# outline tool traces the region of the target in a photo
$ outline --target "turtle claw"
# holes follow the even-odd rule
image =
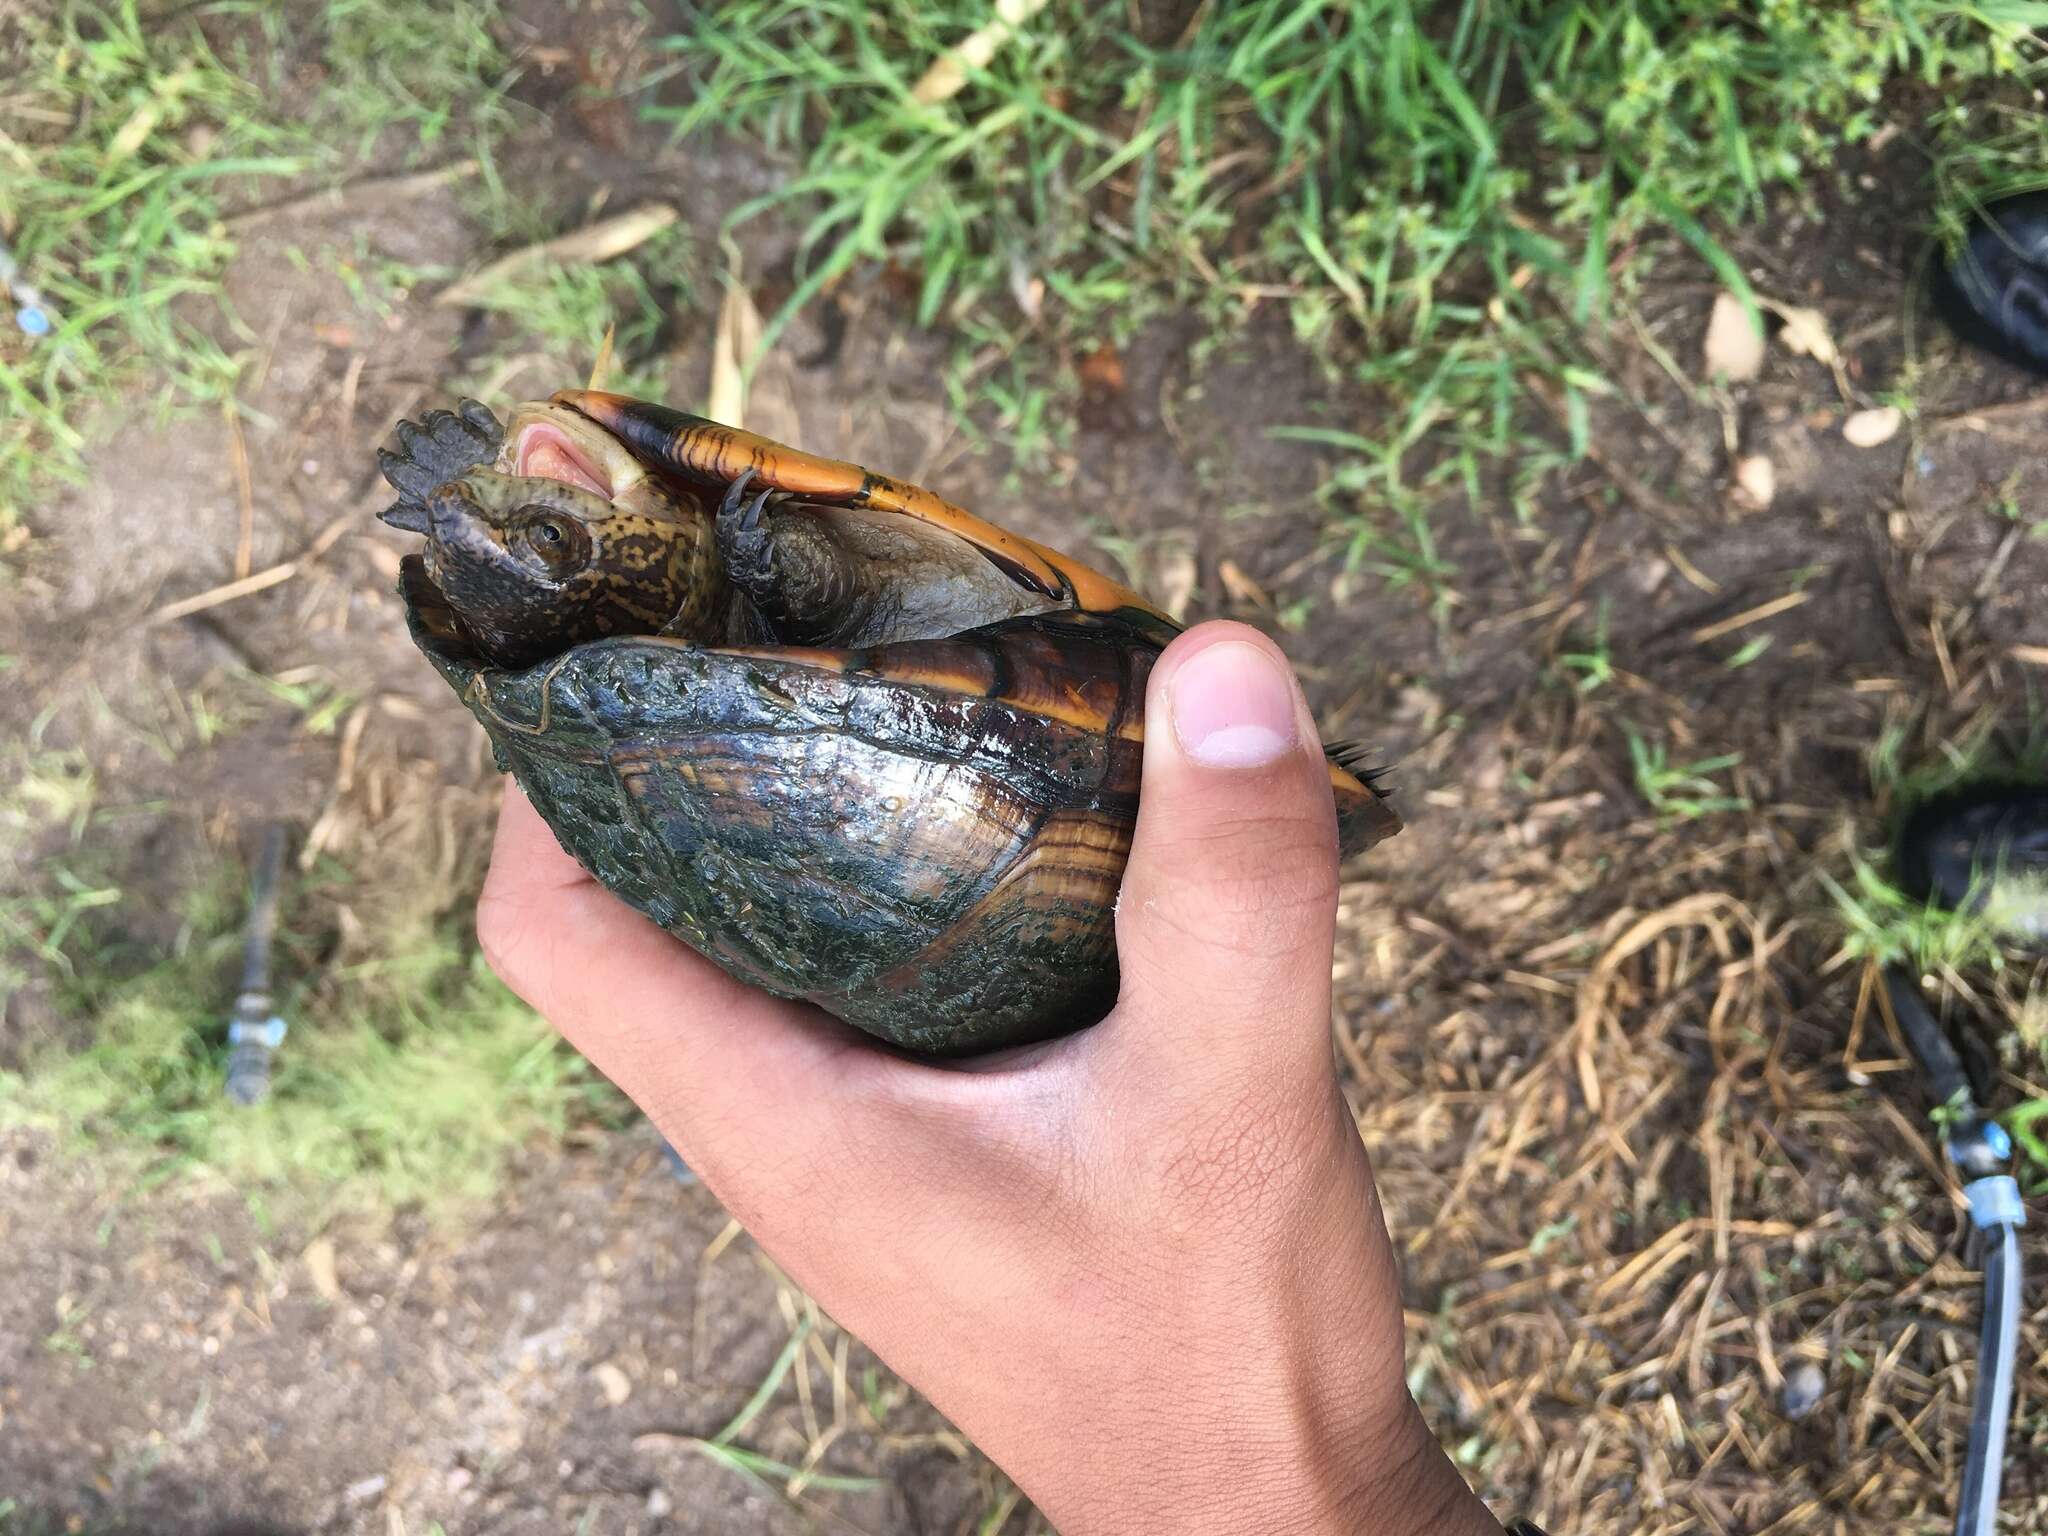
[[[405,531],[424,535],[431,531],[431,514],[423,501],[400,499],[377,514],[380,520],[392,527]]]
[[[716,539],[730,580],[759,604],[777,585],[772,534],[762,515],[775,493],[765,488],[749,499],[745,493],[755,473],[748,467],[729,485],[716,514]]]
[[[395,429],[398,452],[380,448],[377,459],[385,479],[400,493],[400,504],[422,504],[435,488],[495,459],[504,439],[503,429],[485,405],[471,399],[463,399],[455,412],[439,409],[427,411],[418,423],[403,419]]]

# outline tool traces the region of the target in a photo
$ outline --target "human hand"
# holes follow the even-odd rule
[[[1333,801],[1312,718],[1277,647],[1244,626],[1208,624],[1176,640],[1150,674],[1141,810],[1117,914],[1121,1001],[1094,1029],[980,1063],[937,1065],[903,1058],[813,1008],[768,997],[731,979],[601,888],[564,852],[518,790],[509,788],[477,921],[484,951],[501,976],[636,1101],[779,1265],[998,1462],[1066,1536],[1092,1533],[1500,1533],[1431,1437],[1405,1388],[1398,1282],[1369,1166],[1336,1080],[1328,1030],[1338,860]]]

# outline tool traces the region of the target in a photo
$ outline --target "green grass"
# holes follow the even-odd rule
[[[0,1078],[0,1123],[41,1127],[118,1178],[197,1180],[232,1186],[270,1209],[417,1208],[452,1217],[488,1198],[517,1147],[559,1138],[571,1124],[622,1124],[631,1113],[623,1101],[481,965],[459,893],[440,889],[433,877],[362,876],[327,857],[303,875],[289,867],[272,967],[290,1033],[275,1060],[272,1097],[252,1110],[225,1099],[226,1027],[238,983],[246,874],[235,862],[205,859],[153,873],[146,892],[124,832],[135,816],[161,816],[165,806],[114,804],[83,753],[24,743],[0,755],[0,838],[41,851],[35,879],[0,897],[0,1005],[22,990],[36,1003],[21,1017],[50,1019],[47,1035],[9,1038],[25,1059]],[[310,668],[268,677],[229,669],[174,699],[174,723],[142,730],[144,748],[169,762],[239,732],[283,723],[300,736],[331,733],[356,701],[324,672]],[[424,842],[397,859],[433,860]]]
[[[452,1213],[488,1197],[509,1153],[523,1145],[556,1138],[578,1121],[623,1122],[624,1103],[526,1007],[489,975],[467,941],[424,919],[381,936],[386,961],[336,970],[320,967],[311,935],[283,933],[279,941],[280,1011],[293,1026],[274,1062],[272,1094],[255,1109],[235,1108],[225,1099],[226,1019],[238,973],[242,895],[237,871],[224,869],[185,901],[183,940],[168,954],[141,955],[107,936],[127,897],[112,881],[71,881],[95,898],[57,930],[41,897],[0,908],[0,951],[55,957],[54,996],[61,1016],[92,1021],[87,1045],[43,1042],[20,1073],[0,1074],[0,1121],[56,1131],[66,1145],[146,1178],[206,1179],[263,1199]]]
[[[1438,502],[1496,475],[1525,515],[1546,472],[1583,447],[1588,395],[1607,389],[1592,338],[1635,306],[1666,245],[1682,241],[1738,296],[1753,298],[1725,232],[1809,193],[1841,156],[1888,120],[1880,101],[1894,81],[1935,86],[1947,105],[1914,132],[1949,231],[1960,208],[2048,164],[2048,126],[2026,94],[2048,57],[2032,29],[2048,21],[2048,4],[1867,0],[1826,7],[1699,0],[1514,0],[1425,6],[1416,0],[1257,0],[1200,8],[1200,23],[1180,39],[1145,42],[1129,33],[1124,7],[1055,0],[949,102],[921,105],[909,89],[930,59],[987,20],[988,6],[963,0],[727,0],[668,45],[693,88],[685,104],[655,111],[680,139],[715,124],[741,127],[791,155],[797,169],[784,185],[735,214],[735,223],[783,209],[802,221],[799,284],[769,334],[855,263],[892,261],[917,279],[916,317],[1079,346],[1124,336],[1163,306],[1196,306],[1220,329],[1238,325],[1251,294],[1273,295],[1330,364],[1382,398],[1391,429],[1355,451],[1326,510],[1346,556],[1445,610],[1450,577],[1427,525]],[[1532,369],[1559,384],[1571,428],[1563,456],[1524,411],[1521,377]],[[1016,295],[1042,284],[1041,315],[1028,319]]]
[[[1851,845],[1841,879],[1823,868],[1816,873],[1833,905],[1845,954],[1882,964],[1905,963],[1924,973],[2000,968],[2004,962],[2004,924],[1996,888],[1982,911],[1951,910],[1933,906],[1901,889],[1890,877],[1891,850]],[[2048,769],[2048,726],[2036,716],[2017,740],[2005,740],[1996,718],[1983,714],[1955,734],[1922,741],[1899,719],[1888,722],[1867,750],[1865,764],[1873,801],[1896,832],[1913,808],[1960,787],[2001,782],[2037,784]]]
[[[152,31],[131,3],[101,11],[68,6],[47,20],[30,13],[17,19],[25,61],[20,117],[0,142],[0,225],[27,274],[55,308],[56,331],[40,343],[0,331],[0,396],[9,407],[0,426],[0,529],[11,525],[27,498],[54,476],[76,477],[85,440],[83,410],[116,390],[128,364],[145,363],[162,396],[194,401],[217,400],[231,389],[238,367],[218,337],[192,320],[191,301],[213,296],[233,247],[219,220],[230,190],[303,174],[310,163],[281,130],[261,120],[259,95],[187,28]]]
[[[1690,821],[1721,812],[1748,809],[1749,799],[1726,793],[1714,778],[1739,764],[1740,754],[1722,754],[1682,764],[1672,762],[1668,746],[1625,728],[1635,787],[1658,817],[1671,821]]]
[[[1815,872],[1834,905],[1845,954],[1881,964],[1905,963],[1923,975],[2003,965],[2003,949],[1996,925],[1982,913],[1944,909],[1911,896],[1888,878],[1877,863],[1853,851],[1847,884],[1822,869]]]
[[[707,287],[690,230],[678,223],[654,235],[626,259],[577,267],[552,262],[493,284],[475,306],[493,315],[494,332],[483,355],[456,387],[480,389],[522,359],[529,365],[520,376],[530,393],[581,381],[594,361],[607,328],[614,330],[614,364],[606,387],[649,398],[666,399],[673,394],[661,343],[663,327],[678,313],[703,313],[707,330],[716,306],[704,309]]]
[[[402,164],[454,153],[483,156],[489,174],[496,144],[516,127],[504,94],[514,75],[500,35],[498,0],[328,0],[320,9],[324,28],[315,41],[327,79],[312,104],[315,118],[352,136],[342,147],[348,161],[361,161],[397,146]],[[253,5],[250,13],[262,19],[273,42],[307,47],[309,39],[292,37],[272,7]],[[486,183],[495,197],[505,195],[493,176]]]
[[[667,45],[657,77],[685,76],[650,114],[678,137],[733,127],[790,154],[795,174],[734,218],[793,212],[803,232],[796,288],[769,335],[855,263],[893,261],[916,279],[915,319],[950,322],[1000,349],[1122,340],[1162,308],[1193,306],[1226,333],[1257,295],[1281,304],[1330,365],[1382,397],[1393,428],[1347,463],[1324,509],[1349,562],[1410,588],[1443,613],[1452,578],[1427,525],[1437,502],[1496,473],[1523,511],[1560,455],[1523,408],[1522,375],[1533,370],[1560,383],[1578,451],[1589,395],[1608,387],[1587,337],[1635,305],[1662,236],[1675,236],[1746,294],[1724,232],[1789,198],[1885,120],[1878,103],[1893,80],[1936,86],[1944,104],[1918,131],[1944,231],[1979,197],[2040,175],[2048,133],[2024,89],[2042,71],[2044,4],[1868,0],[1832,7],[1669,0],[1420,4],[1418,0],[1254,0],[1209,8],[1182,38],[1140,40],[1121,7],[1055,0],[949,102],[918,104],[909,89],[929,61],[989,18],[983,0],[724,0]],[[382,155],[394,167],[461,153],[483,162],[468,195],[492,247],[550,234],[562,211],[507,191],[496,170],[496,147],[521,126],[505,96],[513,71],[492,1],[342,0],[306,18],[249,0],[222,0],[147,22],[134,0],[68,1],[12,22],[24,125],[0,143],[0,225],[61,317],[51,342],[0,339],[0,522],[78,464],[93,406],[139,376],[163,402],[214,402],[231,391],[250,342],[218,308],[220,275],[235,249],[227,212]],[[652,249],[611,271],[538,274],[493,305],[513,317],[494,354],[589,352],[606,321],[619,321],[628,383],[660,384],[650,359],[673,260]],[[1065,428],[1049,415],[1042,375],[979,380],[959,403],[1031,460]],[[319,91],[296,100],[291,67],[310,58],[325,75]]]
[[[455,962],[451,950],[412,955],[403,1005],[390,1010],[359,999],[302,1019],[276,1058],[271,1098],[253,1109],[232,1108],[223,1096],[225,999],[180,964],[154,968],[111,992],[95,1009],[96,1037],[87,1049],[36,1062],[26,1074],[0,1080],[0,1119],[53,1129],[71,1146],[129,1164],[152,1178],[200,1176],[250,1193],[383,1208],[419,1206],[443,1213],[479,1202],[495,1188],[505,1157],[520,1146],[560,1137],[582,1108],[594,1111],[604,1096],[587,1067],[528,1009],[485,974]]]
[[[2024,1101],[1997,1118],[2012,1136],[2025,1166],[2028,1195],[2037,1196],[2048,1190],[2048,1098],[2035,1098]]]
[[[1559,652],[1552,665],[1579,695],[1590,695],[1612,684],[1619,673],[1613,661],[1609,642],[1610,606],[1604,599],[1600,605],[1591,635],[1575,637],[1584,649]]]
[[[0,232],[55,314],[55,333],[37,342],[0,328],[0,533],[54,486],[79,478],[96,408],[137,391],[159,411],[227,400],[258,341],[225,306],[221,280],[237,249],[233,213],[354,172],[361,154],[380,148],[394,169],[459,150],[484,160],[479,202],[515,208],[492,174],[491,148],[510,124],[502,99],[506,62],[492,34],[495,3],[343,0],[294,23],[282,9],[237,1],[174,10],[161,22],[132,0],[65,0],[0,18],[0,60],[9,63],[8,114],[0,126]],[[308,58],[326,73],[326,87],[309,100],[294,99],[293,65]]]
[[[1874,800],[1881,808],[1895,813],[1963,785],[1992,781],[2037,782],[2048,773],[2048,718],[2043,717],[2040,702],[2028,693],[2023,733],[2008,739],[2018,728],[1991,714],[1980,714],[1952,734],[1922,741],[1899,719],[1888,721],[1867,750],[1865,766]]]

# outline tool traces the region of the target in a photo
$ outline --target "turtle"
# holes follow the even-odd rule
[[[576,389],[514,408],[505,427],[473,400],[402,425],[382,467],[400,498],[381,516],[427,541],[401,562],[400,589],[412,638],[489,734],[499,768],[514,776],[565,848],[609,889],[736,978],[781,996],[805,999],[893,1046],[942,1058],[1045,1040],[1098,1021],[1117,995],[1114,911],[1139,803],[1146,676],[1180,625],[1133,589],[1065,554],[979,519],[925,489],[647,401]],[[1369,849],[1402,825],[1358,746],[1326,747],[1344,852]]]

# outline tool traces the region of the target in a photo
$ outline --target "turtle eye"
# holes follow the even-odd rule
[[[543,570],[556,573],[574,568],[587,558],[589,545],[586,533],[578,522],[548,509],[535,509],[534,514],[521,526],[519,540],[524,549]]]

